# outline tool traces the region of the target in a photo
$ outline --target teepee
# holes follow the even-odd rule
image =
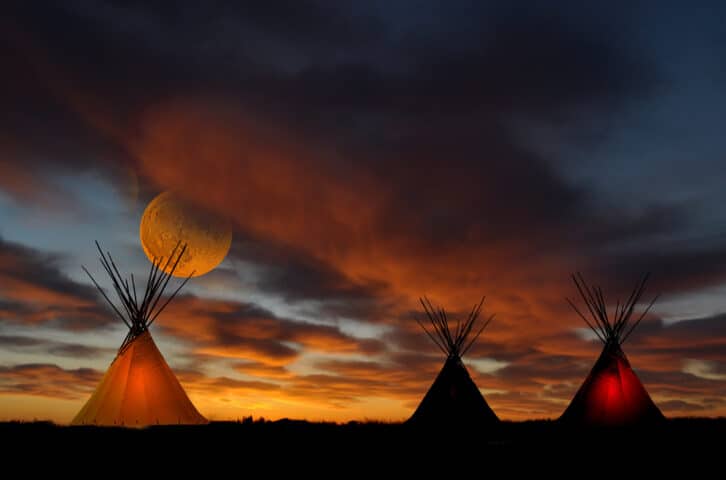
[[[446,312],[442,309],[437,309],[424,297],[420,301],[426,313],[431,326],[430,331],[422,321],[417,321],[426,334],[447,357],[443,367],[416,410],[407,423],[412,424],[423,424],[454,427],[498,422],[498,418],[487,403],[462,362],[462,357],[471,347],[495,315],[477,325],[484,297],[472,310],[466,319],[457,321],[455,326],[449,324]]]
[[[190,278],[186,278],[166,300],[162,301],[163,294],[186,248],[177,245],[164,263],[162,257],[152,262],[145,290],[141,296],[137,295],[135,278],[131,274],[131,283],[122,277],[110,254],[104,254],[96,241],[101,263],[111,280],[120,302],[120,307],[113,303],[86,268],[83,269],[119,318],[123,321],[129,330],[115,358],[93,394],[72,421],[72,425],[143,426],[157,424],[204,424],[208,421],[197,411],[157,347],[150,334],[149,327]]]
[[[617,302],[613,319],[609,317],[602,291],[599,287],[591,287],[587,285],[582,276],[573,274],[573,280],[591,316],[592,322],[567,298],[568,303],[592,330],[605,347],[588,376],[561,417],[561,421],[579,424],[609,426],[641,424],[660,420],[665,418],[652,400],[630,365],[622,346],[656,301],[657,295],[636,320],[632,322],[633,312],[644,290],[649,275],[645,275],[633,290],[625,303]]]

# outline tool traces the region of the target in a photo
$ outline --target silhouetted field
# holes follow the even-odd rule
[[[204,426],[154,426],[142,429],[97,427],[67,427],[45,422],[0,422],[0,437],[3,441],[4,459],[11,461],[24,456],[24,464],[32,465],[30,458],[59,458],[66,462],[73,458],[100,459],[121,469],[127,457],[142,456],[153,460],[154,469],[167,468],[179,471],[213,464],[218,469],[236,468],[265,461],[265,468],[311,472],[334,469],[338,473],[336,465],[345,464],[350,471],[378,469],[385,465],[409,468],[426,473],[428,468],[470,470],[480,470],[481,464],[477,459],[527,470],[538,465],[553,467],[559,462],[566,462],[559,468],[572,469],[577,463],[589,462],[601,472],[634,464],[641,469],[661,469],[673,462],[682,464],[691,458],[698,460],[690,469],[721,463],[726,442],[726,419],[671,419],[649,428],[603,429],[570,428],[553,421],[504,422],[494,427],[435,430],[390,423],[315,423],[288,420],[270,421],[213,422]],[[610,466],[608,458],[617,460]]]
[[[689,418],[668,420],[658,425],[641,428],[571,428],[553,421],[503,422],[498,425],[478,428],[444,429],[425,428],[396,423],[352,422],[342,424],[309,422],[293,420],[266,421],[247,419],[236,422],[215,422],[201,426],[153,426],[145,428],[75,427],[59,426],[49,422],[0,422],[0,439],[12,439],[10,448],[48,449],[82,451],[86,449],[111,449],[118,445],[121,452],[131,448],[144,450],[176,447],[193,448],[199,451],[234,450],[248,454],[271,451],[290,452],[323,449],[341,451],[364,448],[368,451],[388,455],[407,448],[416,448],[420,450],[458,448],[465,442],[467,448],[482,451],[531,451],[616,449],[658,449],[662,451],[691,451],[726,446],[726,418],[714,419]]]

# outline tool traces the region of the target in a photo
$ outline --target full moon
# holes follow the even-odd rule
[[[187,248],[174,273],[177,277],[199,276],[209,272],[222,262],[230,248],[232,236],[231,231],[225,223],[216,218],[201,211],[171,192],[166,191],[160,194],[151,201],[144,211],[140,224],[140,236],[142,247],[149,260],[162,257],[167,258],[172,252],[177,243],[186,244]]]

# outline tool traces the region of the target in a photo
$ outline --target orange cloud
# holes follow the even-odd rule
[[[245,361],[234,364],[235,370],[245,375],[248,375],[254,377],[265,378],[275,380],[284,380],[293,378],[294,374],[284,366],[274,365],[252,361]]]

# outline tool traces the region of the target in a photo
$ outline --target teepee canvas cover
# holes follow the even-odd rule
[[[146,331],[131,342],[114,360],[94,393],[73,420],[72,424],[89,424],[139,426],[155,424],[198,424],[207,423],[205,418],[197,411],[161,354],[148,331]]]
[[[621,346],[653,305],[655,298],[634,323],[630,322],[634,308],[643,292],[647,278],[646,274],[624,305],[616,304],[615,318],[611,320],[608,316],[604,299],[600,289],[589,287],[579,275],[572,277],[591,314],[592,323],[570,302],[575,311],[581,316],[604,344],[603,351],[586,379],[561,417],[562,421],[579,424],[609,426],[641,424],[661,420],[665,418],[652,400],[632,368]]]
[[[122,279],[110,255],[105,255],[98,246],[102,264],[111,278],[121,303],[121,309],[115,306],[89,273],[84,269],[117,314],[129,328],[129,332],[111,365],[93,394],[72,421],[72,425],[143,426],[157,424],[204,424],[208,421],[197,411],[161,354],[152,338],[148,328],[186,282],[186,279],[165,302],[159,303],[164,291],[184,251],[183,247],[174,262],[176,247],[162,269],[162,259],[153,261],[144,297],[136,295],[135,281],[132,276],[131,284]]]
[[[446,314],[443,309],[436,310],[427,299],[420,299],[430,322],[433,331],[429,331],[423,323],[418,322],[431,339],[447,356],[446,362],[408,423],[413,424],[427,424],[453,427],[498,422],[498,418],[489,406],[470,376],[461,358],[473,344],[492,319],[493,315],[482,324],[472,337],[472,330],[476,323],[484,299],[475,307],[465,321],[458,323],[451,331]]]

